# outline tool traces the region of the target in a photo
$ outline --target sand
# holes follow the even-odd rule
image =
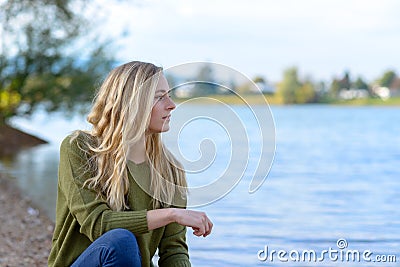
[[[12,179],[0,173],[0,216],[1,220],[0,229],[0,267],[15,266],[47,266],[47,259],[50,251],[52,234],[54,227],[53,222],[31,201],[19,190]]]

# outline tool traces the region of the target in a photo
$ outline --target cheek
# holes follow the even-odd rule
[[[151,117],[154,118],[161,118],[163,113],[163,106],[161,102],[156,102],[158,103],[154,104],[153,108],[151,110]]]
[[[161,114],[160,110],[159,105],[155,105],[152,110],[151,113],[150,121],[150,125],[154,125],[155,123],[159,123],[161,120],[162,115]]]
[[[149,125],[150,129],[153,125],[154,127],[155,121],[155,115],[154,117],[153,113],[151,113],[150,121]]]
[[[151,121],[152,121],[158,118],[159,111],[157,105],[155,105],[152,110],[151,113]]]

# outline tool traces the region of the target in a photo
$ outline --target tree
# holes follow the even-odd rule
[[[347,89],[347,90],[351,88],[351,83],[350,74],[347,70],[344,74],[343,78],[338,81],[338,84],[340,88],[338,89]]]
[[[298,90],[301,86],[301,85],[298,79],[297,68],[293,67],[284,71],[284,75],[283,79],[279,85],[278,84],[278,89],[277,93],[281,96],[283,102],[287,104],[297,103],[296,102],[296,90]]]
[[[332,97],[337,97],[339,93],[340,89],[341,89],[339,80],[335,79],[334,78],[330,86],[329,91]]]
[[[266,79],[262,76],[260,75],[258,75],[254,77],[253,80],[254,83],[260,83],[264,84],[266,83]]]
[[[311,81],[307,81],[295,91],[295,98],[296,103],[301,104],[308,103],[312,103],[316,101],[316,94],[315,87],[312,83]]]
[[[207,63],[206,62],[199,70],[196,77],[195,78],[197,82],[194,89],[196,95],[202,96],[205,95],[216,94],[219,86],[216,83],[214,75],[214,72],[211,65]]]
[[[49,112],[64,107],[72,110],[77,104],[84,103],[92,98],[95,83],[110,67],[112,61],[105,53],[105,46],[100,43],[91,43],[90,32],[90,24],[83,14],[77,12],[82,12],[90,0],[52,0],[40,1],[18,0],[0,1],[0,23],[2,27],[0,49],[0,124],[5,122],[10,117],[23,114],[31,114],[39,104],[43,104]],[[86,43],[82,37],[88,38]]]
[[[360,77],[358,77],[356,81],[354,83],[353,87],[356,89],[363,89],[368,90],[369,87],[367,83]]]
[[[391,88],[393,82],[396,80],[397,76],[395,72],[391,70],[387,71],[383,74],[383,75],[378,81],[379,84],[383,87]]]

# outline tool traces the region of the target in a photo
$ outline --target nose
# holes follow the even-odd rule
[[[168,110],[172,110],[176,108],[176,106],[172,99],[169,97],[168,96],[168,101],[167,108]]]

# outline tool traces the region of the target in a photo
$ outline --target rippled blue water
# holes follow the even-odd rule
[[[380,107],[344,107],[311,105],[307,106],[272,107],[276,128],[276,153],[273,165],[267,179],[257,192],[249,194],[248,189],[252,174],[259,152],[258,138],[243,141],[243,145],[251,148],[248,168],[243,178],[233,190],[223,198],[199,209],[207,212],[214,222],[213,234],[206,238],[196,238],[188,230],[188,240],[193,266],[399,266],[400,258],[400,108]],[[30,121],[19,119],[13,123],[51,140],[51,144],[32,149],[13,158],[2,161],[1,171],[9,172],[16,178],[21,187],[43,205],[50,215],[54,215],[56,175],[58,156],[58,143],[68,132],[76,128],[87,127],[80,116],[67,120],[56,114],[49,116],[38,114]],[[199,185],[214,181],[213,175],[223,171],[229,155],[230,145],[220,128],[198,122],[182,131],[181,152],[194,161],[201,157],[200,151],[207,152],[207,143],[197,151],[198,146],[205,137],[204,133],[210,134],[214,143],[210,150],[217,153],[213,165],[204,172],[188,174],[189,185]],[[373,261],[376,255],[396,255],[398,263],[357,262],[333,261],[326,254],[324,262],[280,262],[276,254],[273,260],[260,261],[257,257],[258,251],[268,246],[268,250],[284,250],[288,253],[293,250],[314,250],[319,253],[330,248],[339,250],[336,243],[341,238],[346,239],[348,247],[340,251],[356,250],[360,251],[371,250]],[[257,125],[247,118],[246,106],[235,106],[234,111],[245,125],[247,134],[257,130]],[[187,112],[199,109],[212,109],[216,113],[220,112],[219,107],[195,105],[188,108]],[[233,131],[241,125],[228,125],[226,129]],[[175,113],[173,119],[179,119],[179,112]]]

